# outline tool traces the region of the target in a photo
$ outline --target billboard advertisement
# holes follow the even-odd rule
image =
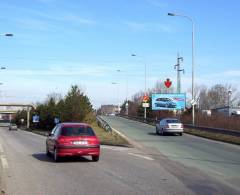
[[[184,93],[176,94],[178,93],[173,93],[171,94],[152,94],[152,110],[184,110],[186,106],[186,94]]]
[[[38,123],[39,122],[39,118],[41,118],[37,115],[34,115],[33,118],[33,123]]]

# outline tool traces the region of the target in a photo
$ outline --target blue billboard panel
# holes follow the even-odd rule
[[[152,110],[184,110],[186,106],[186,95],[185,93],[181,93],[179,94],[152,94]]]
[[[38,123],[39,122],[39,118],[41,118],[37,115],[34,115],[33,118],[33,123]]]

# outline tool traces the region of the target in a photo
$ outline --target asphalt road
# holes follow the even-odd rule
[[[183,166],[168,159],[155,151],[149,155],[145,150],[133,148],[126,148],[106,146],[101,146],[102,150],[102,154],[99,162],[93,162],[89,160],[91,158],[72,158],[64,159],[61,163],[56,163],[50,158],[45,155],[45,137],[28,132],[22,131],[10,131],[6,128],[0,128],[0,181],[1,189],[7,194],[13,195],[17,194],[22,195],[35,194],[33,195],[64,194],[102,195],[115,194],[148,194],[152,195],[159,194],[233,194],[239,194],[237,191],[211,178],[197,170]]]
[[[201,174],[203,174],[206,180],[210,180],[221,183],[221,186],[216,186],[219,188],[224,185],[225,185],[240,192],[240,147],[235,145],[214,141],[194,136],[185,134],[182,136],[160,136],[155,134],[155,127],[139,122],[133,121],[119,117],[108,117],[104,116],[103,118],[113,127],[134,141],[135,144],[141,148],[145,149],[147,155],[153,156],[151,158],[158,159],[162,154],[167,159],[178,164],[185,167],[185,170],[190,172],[193,169]],[[164,167],[167,169],[173,174],[175,174],[175,170],[168,167]],[[185,177],[188,180],[194,179],[194,175],[189,175]],[[229,192],[225,194],[231,194],[230,190]]]
[[[66,159],[59,163],[55,163],[51,158],[46,157],[45,152],[45,138],[28,132],[20,131],[8,131],[7,128],[0,128],[0,156],[1,184],[2,188],[6,194],[35,195],[60,194],[78,194],[89,195],[94,194],[98,195],[117,194],[182,194],[193,194],[191,190],[184,185],[180,180],[162,168],[158,162],[149,157],[137,150],[132,148],[126,148],[102,146],[102,154],[99,162],[92,162],[87,158],[76,158]]]

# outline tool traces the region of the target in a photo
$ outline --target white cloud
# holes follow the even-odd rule
[[[168,5],[165,3],[161,1],[161,2],[158,0],[146,0],[148,3],[156,7],[162,8],[166,8]]]
[[[156,23],[148,23],[138,22],[128,21],[123,23],[128,26],[127,27],[132,30],[137,31],[155,32],[163,32],[172,33],[176,31],[176,30],[168,25],[164,24]]]
[[[227,76],[240,77],[240,70],[228,70],[230,71],[226,71],[225,73]]]
[[[34,10],[29,10],[29,12],[38,17],[41,17],[42,19],[53,20],[51,21],[66,22],[70,22],[78,24],[87,25],[91,25],[96,23],[97,22],[91,19],[85,18],[87,17],[82,17],[77,14],[64,11],[59,14],[55,13],[56,14],[51,14],[44,12],[42,12]]]
[[[30,18],[25,18],[23,19],[16,19],[15,21],[20,28],[28,29],[33,30],[44,31],[48,31],[56,27],[48,22],[46,22],[42,20]]]
[[[97,23],[93,20],[88,19],[81,17],[78,16],[73,14],[68,14],[64,16],[63,15],[63,20],[67,21],[76,22],[76,23],[88,25],[94,24]]]
[[[104,66],[88,65],[83,65],[77,64],[79,65],[73,64],[75,65],[69,66],[70,65],[63,67],[65,66],[52,66],[48,68],[44,69],[23,69],[7,70],[5,73],[6,76],[53,76],[86,76],[97,77],[106,76],[112,69],[113,68]]]
[[[58,1],[56,0],[35,0],[41,3],[47,4],[52,3]]]

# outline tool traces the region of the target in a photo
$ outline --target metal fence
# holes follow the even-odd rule
[[[235,136],[240,137],[240,131],[236,130],[232,130],[220,128],[215,128],[202,126],[198,126],[190,124],[184,124],[184,127],[189,129],[193,129],[201,131],[206,131],[210,132],[223,134],[227,135],[231,135]],[[157,122],[158,121],[152,118],[147,118],[145,119],[142,117],[129,116],[123,115],[118,115],[118,116],[132,120],[133,120],[145,123],[152,125],[155,125]]]
[[[108,123],[100,117],[98,116],[96,117],[98,125],[98,126],[103,128],[104,129],[106,130],[104,131],[111,132],[112,134],[112,129]]]

